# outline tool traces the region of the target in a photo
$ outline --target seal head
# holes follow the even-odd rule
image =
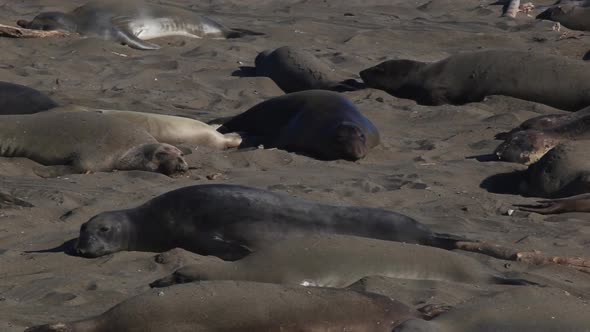
[[[558,144],[560,140],[553,138],[544,132],[533,130],[525,130],[513,133],[502,143],[497,147],[494,153],[501,160],[529,165],[537,161],[546,153]]]
[[[415,73],[426,65],[425,63],[416,61],[403,59],[404,60],[389,60],[364,70],[359,73],[362,79],[368,86],[372,88],[384,90],[390,93],[394,92],[403,87],[407,82]]]
[[[130,239],[130,227],[131,223],[128,214],[124,211],[116,211],[98,214],[82,225],[80,229],[80,234],[76,246],[76,252],[81,256],[89,258],[94,258],[124,250],[128,250]]]
[[[344,121],[338,125],[335,129],[334,139],[333,144],[334,144],[333,148],[337,156],[341,156],[343,159],[353,161],[364,158],[367,154],[369,149],[367,145],[367,140],[363,131],[359,126],[352,122]]]
[[[64,13],[60,12],[45,12],[36,16],[32,21],[20,20],[17,21],[17,25],[29,29],[42,30],[49,31],[58,30],[70,32],[76,32],[77,28],[77,25],[74,21],[69,14]]]

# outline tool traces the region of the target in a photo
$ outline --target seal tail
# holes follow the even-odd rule
[[[225,35],[227,39],[239,38],[250,35],[254,36],[258,36],[265,35],[265,33],[257,32],[245,29],[233,28]]]

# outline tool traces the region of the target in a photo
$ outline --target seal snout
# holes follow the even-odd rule
[[[368,151],[366,135],[358,126],[353,123],[346,123],[348,122],[340,124],[336,130],[336,142],[341,148],[343,150],[345,159],[354,161],[363,158],[367,155]]]

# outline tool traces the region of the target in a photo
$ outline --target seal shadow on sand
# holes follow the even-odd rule
[[[60,245],[53,248],[38,250],[24,251],[24,253],[58,253],[62,252],[70,256],[79,256],[76,252],[75,247],[77,240],[78,242],[78,237],[74,238],[66,241]]]

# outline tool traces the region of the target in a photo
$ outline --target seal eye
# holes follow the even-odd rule
[[[99,231],[105,233],[103,232],[107,232],[111,229],[108,227],[104,226],[100,228]]]

